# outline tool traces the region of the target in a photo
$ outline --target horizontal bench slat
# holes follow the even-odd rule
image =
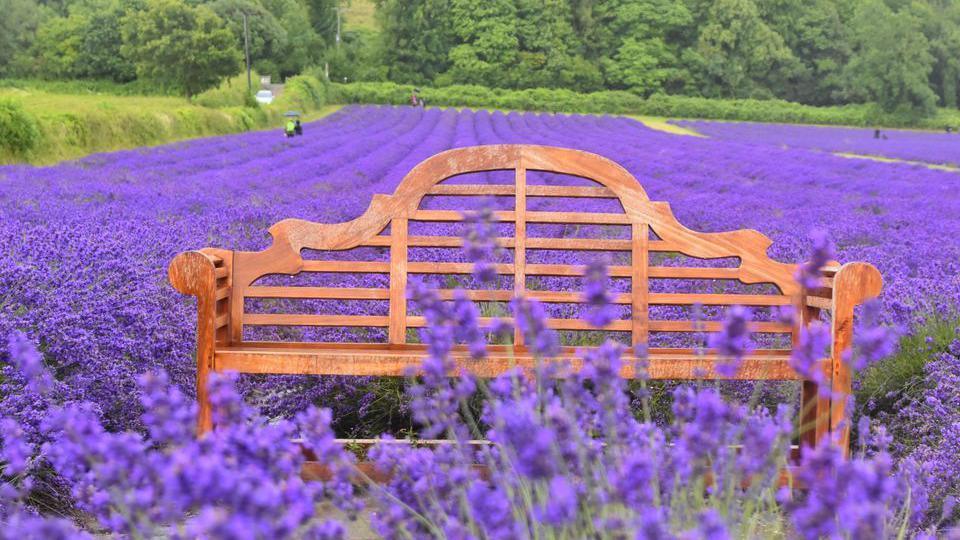
[[[409,217],[410,220],[421,221],[428,221],[451,222],[462,221],[464,218],[464,213],[460,211],[450,210],[415,210]],[[498,222],[510,222],[515,221],[515,212],[511,211],[494,211],[492,220]]]
[[[332,350],[312,350],[229,347],[215,351],[215,370],[232,370],[244,373],[376,376],[406,376],[421,365],[424,352],[420,351],[405,352],[387,349],[350,350],[343,348]],[[680,355],[662,356],[651,355],[647,360],[649,376],[654,379],[672,379],[723,378],[716,371],[717,355]],[[528,354],[491,354],[483,360],[472,360],[464,352],[455,352],[454,357],[458,369],[466,370],[480,377],[494,377],[516,366],[528,370],[534,369],[537,361]],[[754,355],[744,359],[735,379],[754,380],[795,380],[801,378],[790,368],[788,356]],[[627,355],[624,359],[621,377],[635,378],[634,357]],[[582,361],[575,356],[565,358],[575,372],[582,368]]]
[[[336,327],[340,326],[349,327],[386,327],[389,323],[389,317],[383,316],[329,315],[299,314],[248,314],[243,315],[243,325],[256,326],[323,326]]]
[[[650,320],[649,325],[649,331],[674,332],[694,332],[698,331],[711,332],[720,332],[723,328],[723,321],[698,321],[680,320],[676,321],[656,320]],[[765,333],[788,333],[792,332],[793,328],[790,324],[775,322],[763,322],[753,321],[748,326],[752,332]]]
[[[230,296],[231,290],[229,287],[223,287],[215,290],[215,298],[217,301],[222,300]]]
[[[353,273],[390,273],[390,264],[386,262],[343,261],[329,261],[303,260],[302,271],[309,272]]]
[[[691,305],[699,303],[705,305],[731,305],[754,306],[777,306],[790,305],[792,300],[789,296],[775,295],[731,294],[665,293],[649,293],[648,304],[665,305]]]
[[[251,298],[333,299],[355,299],[384,300],[389,299],[389,289],[368,288],[253,286],[245,289],[245,296]],[[691,305],[696,304],[713,305],[776,306],[791,304],[790,297],[776,295],[654,293],[648,295],[648,303],[656,305]],[[585,302],[582,292],[526,290],[526,296],[546,303],[581,303]],[[511,301],[514,297],[514,292],[507,290],[463,290],[464,297],[474,301]],[[631,298],[629,293],[613,293],[613,304],[631,304]],[[453,289],[442,289],[437,291],[442,300],[452,300],[454,296]],[[229,289],[219,289],[218,298],[227,296]],[[457,267],[457,270],[466,271],[469,269]],[[829,301],[825,306],[829,309]]]
[[[524,219],[529,223],[597,224],[615,225],[616,224],[630,224],[631,222],[628,216],[624,214],[608,213],[572,212],[553,212],[527,211]]]
[[[384,300],[389,299],[389,289],[363,288],[314,287],[255,286],[245,289],[245,296],[253,298],[285,298],[308,299],[373,299]]]
[[[533,249],[574,250],[626,251],[632,250],[632,242],[628,240],[602,239],[578,238],[528,238],[526,242],[526,248]]]
[[[216,267],[214,271],[215,280],[216,279],[220,279],[225,278],[229,275],[228,270],[226,267]]]
[[[472,263],[446,263],[424,262],[408,262],[408,273],[415,274],[468,274],[472,273],[475,265]],[[510,264],[495,264],[491,265],[497,273],[503,275],[514,274],[514,265]]]
[[[617,198],[616,194],[611,190],[605,187],[579,186],[559,186],[537,185],[527,185],[526,192],[527,196],[551,197],[592,198]]]
[[[429,195],[500,195],[509,196],[515,194],[515,185],[495,185],[473,184],[436,184],[428,192]]]

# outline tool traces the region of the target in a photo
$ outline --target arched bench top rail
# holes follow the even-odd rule
[[[300,219],[286,219],[275,224],[269,230],[274,240],[273,245],[249,263],[263,271],[244,276],[242,283],[246,286],[258,278],[271,273],[297,274],[302,268],[301,249],[334,250],[350,249],[379,234],[392,219],[411,216],[417,209],[423,197],[437,184],[449,178],[466,173],[499,170],[530,170],[552,172],[585,178],[596,182],[613,192],[620,201],[630,223],[649,225],[660,238],[676,246],[676,251],[688,256],[704,259],[738,257],[741,261],[737,278],[745,283],[773,283],[786,295],[799,293],[794,279],[795,265],[777,262],[766,255],[772,240],[755,230],[741,230],[717,233],[704,233],[691,230],[678,222],[668,203],[650,201],[644,189],[634,176],[617,163],[596,154],[573,149],[534,145],[484,145],[447,150],[425,160],[413,168],[400,183],[392,195],[375,194],[365,213],[353,220],[334,224],[317,223]]]

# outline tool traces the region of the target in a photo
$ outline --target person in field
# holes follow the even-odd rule
[[[296,119],[294,129],[295,133],[297,136],[301,136],[303,134],[303,130],[300,119]]]
[[[295,122],[291,119],[286,122],[285,128],[285,135],[288,137],[293,137],[295,133],[296,127]]]

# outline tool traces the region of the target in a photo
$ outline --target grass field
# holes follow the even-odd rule
[[[375,16],[376,5],[372,0],[351,0],[344,11],[345,21],[344,25],[347,30],[358,30],[379,31]]]

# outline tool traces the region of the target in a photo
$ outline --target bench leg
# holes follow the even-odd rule
[[[853,347],[854,309],[865,301],[878,296],[882,288],[882,277],[876,268],[866,263],[850,263],[841,267],[835,276],[832,312],[832,348],[831,353],[832,379],[832,392],[830,412],[830,430],[837,443],[849,456],[852,415],[848,405],[852,395],[852,382],[853,372],[843,356]]]
[[[800,440],[801,450],[814,447],[823,440],[830,430],[830,398],[824,396],[819,385],[812,381],[804,381],[801,390],[800,415],[799,423],[800,427]],[[800,299],[798,311],[800,318],[799,324],[803,327],[807,327],[810,323],[820,319],[821,309],[807,306]],[[830,368],[825,368],[825,380],[831,380],[831,372]],[[799,332],[795,332],[793,345],[798,346]]]

